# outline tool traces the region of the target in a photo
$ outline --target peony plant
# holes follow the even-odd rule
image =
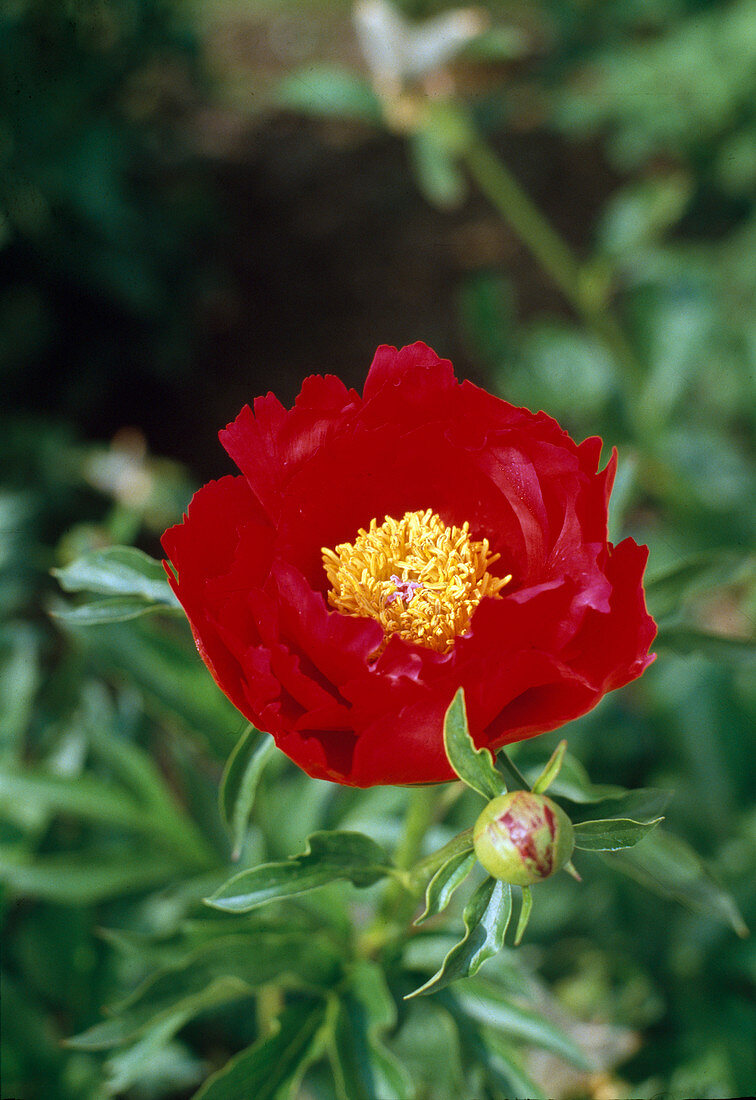
[[[239,1052],[207,1075],[196,1100],[294,1097],[300,1082],[328,1061],[339,1098],[415,1098],[423,1093],[401,1055],[404,1043],[424,1079],[441,1071],[447,1093],[457,1071],[425,1048],[429,1019],[489,1095],[547,1095],[526,1069],[516,1044],[542,1047],[589,1074],[594,1066],[571,1036],[508,991],[522,986],[522,971],[502,946],[521,944],[541,885],[564,872],[581,884],[583,852],[612,854],[616,868],[745,932],[738,910],[687,846],[659,829],[670,792],[593,784],[562,739],[545,763],[516,745],[571,722],[649,666],[656,627],[646,608],[643,579],[647,550],[628,538],[614,546],[607,538],[607,512],[617,454],[600,470],[601,439],[575,443],[550,416],[518,408],[454,376],[451,364],[421,342],[402,349],[378,348],[361,396],[332,376],[308,378],[292,410],[270,394],[244,409],[220,437],[241,473],[211,482],[194,495],[183,521],[164,533],[165,564],[127,546],[97,549],[57,571],[62,588],[88,597],[55,613],[72,627],[107,628],[155,612],[164,629],[132,633],[141,670],[170,679],[170,704],[213,719],[222,712],[202,700],[200,665],[166,662],[166,617],[186,614],[197,649],[221,690],[247,721],[219,776],[219,812],[229,838],[224,852],[198,831],[141,757],[120,746],[119,768],[144,794],[121,797],[119,822],[155,838],[170,871],[186,864],[193,872],[177,893],[169,930],[150,941],[157,968],[106,1019],[68,1041],[82,1051],[110,1050],[119,1088],[138,1080],[144,1049],[166,1049],[176,1032],[207,1011],[229,1013],[238,1024],[252,999],[256,1015]],[[288,819],[322,795],[308,775],[351,801],[351,814],[308,817],[316,826],[298,852],[285,843]],[[269,766],[272,776],[256,805],[260,777]],[[146,860],[140,872],[165,876]],[[87,812],[101,802],[93,789]]]

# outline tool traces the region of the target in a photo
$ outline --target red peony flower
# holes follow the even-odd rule
[[[591,709],[603,695],[642,674],[656,627],[646,611],[642,580],[648,550],[628,538],[615,547],[607,542],[607,507],[617,455],[598,473],[601,439],[593,436],[577,446],[550,416],[517,408],[454,376],[452,365],[420,342],[400,351],[384,346],[377,351],[361,397],[332,376],[307,378],[291,411],[269,393],[244,409],[219,437],[242,473],[209,483],[194,496],[183,522],[164,533],[163,545],[173,564],[170,582],[188,615],[199,652],[222,690],[255,726],[271,733],[283,751],[310,775],[356,786],[423,783],[454,778],[443,749],[443,717],[457,689],[463,685],[474,742],[493,749],[558,727]]]

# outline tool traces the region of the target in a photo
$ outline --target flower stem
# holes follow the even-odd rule
[[[460,159],[481,190],[531,252],[588,326],[610,350],[623,370],[626,381],[636,392],[643,378],[643,372],[622,328],[612,313],[608,301],[611,290],[608,279],[599,277],[581,264],[568,245],[522,188],[510,171],[470,124],[466,129],[466,138],[459,150]]]
[[[426,833],[436,814],[439,791],[438,786],[421,786],[413,789],[405,822],[403,835],[394,855],[394,863],[402,870],[408,869],[417,858]]]
[[[370,955],[391,940],[403,929],[416,907],[421,888],[414,882],[414,871],[391,880],[387,885],[372,922],[359,938],[360,951]],[[402,837],[394,855],[394,863],[399,870],[406,872],[416,861],[421,849],[426,832],[436,816],[439,808],[439,795],[443,793],[444,788],[434,785],[417,787],[412,789]]]

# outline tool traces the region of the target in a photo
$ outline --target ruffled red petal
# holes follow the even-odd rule
[[[642,582],[647,551],[627,539],[614,549],[607,541],[607,506],[616,467],[616,452],[599,472],[602,441],[594,436],[577,446],[552,418],[510,405],[467,382],[457,384],[451,364],[421,342],[402,349],[378,348],[361,397],[332,376],[307,378],[293,409],[286,410],[271,393],[244,408],[220,439],[244,475],[210,483],[193,498],[183,523],[165,533],[163,543],[174,567],[170,582],[185,608],[201,654],[222,689],[251,721],[272,733],[281,748],[311,775],[354,785],[431,782],[453,777],[443,750],[443,716],[458,687],[465,688],[471,730],[477,744],[498,747],[557,727],[592,708],[605,692],[629,682],[646,668],[655,627],[646,610]],[[338,614],[328,608],[321,549],[349,541],[372,520],[431,507],[449,524],[469,523],[473,538],[485,538],[500,557],[493,572],[514,574],[501,599],[483,599],[466,634],[444,655],[393,637],[382,650],[383,633],[377,621]]]

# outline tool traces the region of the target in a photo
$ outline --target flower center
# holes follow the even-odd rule
[[[490,553],[488,540],[475,541],[470,538],[468,521],[460,528],[446,526],[437,514],[429,509],[424,512],[408,512],[399,520],[387,516],[380,526],[372,519],[368,530],[360,529],[354,543],[345,543],[322,551],[325,570],[332,588],[327,597],[334,610],[350,615],[376,618],[388,636],[395,633],[405,640],[443,653],[452,647],[455,638],[467,631],[473,612],[483,597],[500,597],[500,591],[513,577],[495,577],[487,570],[501,555]]]

